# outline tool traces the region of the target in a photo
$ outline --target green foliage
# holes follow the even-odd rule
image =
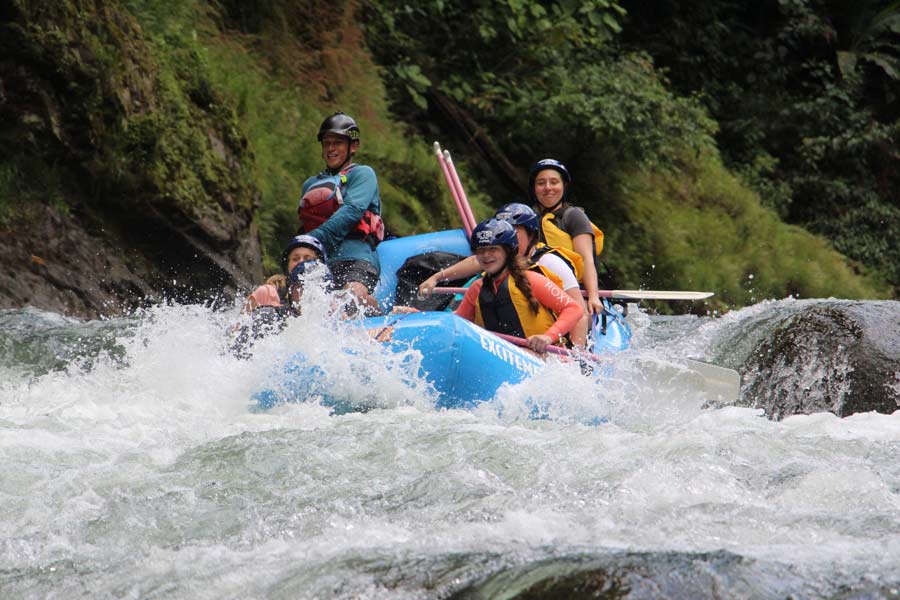
[[[879,232],[889,240],[900,228],[897,216],[896,190],[900,184],[900,95],[900,2],[812,0],[794,0],[746,5],[698,0],[685,2],[658,1],[654,3],[624,2],[633,16],[625,36],[636,47],[646,49],[667,69],[672,82],[684,92],[699,92],[721,127],[716,140],[728,164],[742,173],[767,204],[791,222],[828,236],[838,249],[857,260],[879,269],[894,285],[900,284],[900,244],[876,243]]]
[[[645,53],[620,53],[614,39],[625,13],[618,2],[595,0],[561,2],[511,1],[474,8],[438,1],[419,3],[413,7],[398,0],[370,4],[369,43],[386,68],[396,110],[424,119],[430,95],[439,92],[459,104],[510,156],[527,164],[539,156],[553,154],[565,160],[581,154],[585,148],[612,173],[637,161],[646,166],[669,165],[684,147],[698,151],[710,148],[716,127],[694,98],[673,96]]]
[[[749,191],[710,154],[696,159],[686,159],[684,171],[652,174],[645,171],[632,173],[625,203],[629,206],[627,219],[608,228],[608,247],[618,255],[630,257],[623,287],[665,288],[714,290],[716,295],[707,308],[727,308],[745,305],[769,298],[796,297],[884,297],[888,294],[884,284],[873,278],[861,279],[857,273],[858,267],[827,246],[825,241],[797,227],[781,223],[774,212],[761,206],[755,194]]]
[[[648,58],[640,55],[627,55],[597,63],[576,64],[571,67],[556,66],[542,71],[548,89],[546,93],[537,94],[519,87],[506,108],[510,125],[517,121],[519,142],[523,147],[534,146],[533,132],[551,133],[555,144],[577,149],[588,148],[604,165],[613,166],[639,163],[646,166],[671,165],[685,149],[696,152],[713,149],[712,137],[717,127],[693,99],[673,97],[663,84]]]
[[[838,66],[844,78],[864,77],[863,71],[868,67],[880,72],[882,77],[895,83],[900,81],[900,57],[896,37],[900,32],[900,1],[894,1],[885,6],[880,2],[870,0],[858,3],[851,11],[851,21],[848,27],[848,42],[845,49],[837,51]]]
[[[296,133],[310,128],[322,116],[312,105],[297,101],[297,91],[279,85],[270,79],[255,60],[238,46],[210,46],[211,74],[217,85],[232,101],[237,108],[237,115],[242,131],[248,136],[254,159],[254,179],[261,193],[257,216],[267,270],[276,272],[284,243],[297,230],[296,213],[303,173],[313,174],[322,168],[318,150],[313,144],[307,143]]]
[[[241,192],[236,199],[240,204],[252,205],[249,189],[241,188],[249,167],[241,161],[241,150],[245,143],[232,110],[214,88],[206,50],[200,42],[194,23],[198,8],[193,0],[158,2],[154,0],[126,0],[126,4],[138,18],[143,27],[159,70],[154,89],[159,104],[158,110],[131,115],[117,134],[117,144],[109,160],[141,161],[153,186],[166,198],[184,207],[197,206],[210,202],[210,195]],[[119,171],[127,174],[127,165]]]
[[[362,127],[362,142],[357,162],[372,165],[378,175],[384,217],[390,232],[401,235],[444,228],[459,220],[446,209],[452,206],[449,193],[442,181],[438,164],[425,140],[411,135],[394,124],[390,116],[380,75],[363,49],[348,50],[342,40],[334,41],[336,49],[326,40],[310,41],[311,32],[294,32],[298,25],[283,16],[308,9],[300,4],[266,2],[252,18],[245,9],[229,5],[228,18],[243,22],[255,31],[265,31],[275,35],[298,35],[312,45],[300,48],[305,54],[319,45],[320,59],[332,51],[351,52],[352,64],[318,75],[326,80],[327,101],[318,96],[319,87],[296,82],[297,72],[272,71],[269,61],[274,52],[288,52],[289,42],[260,54],[254,48],[212,37],[204,38],[211,79],[237,109],[237,118],[252,147],[255,168],[253,176],[261,193],[258,220],[267,271],[276,271],[284,243],[297,229],[297,206],[303,181],[323,169],[321,149],[315,138],[320,122],[335,110],[343,110],[353,115]],[[287,53],[279,59],[285,64],[306,65],[311,57],[293,57]],[[485,201],[479,194],[473,194],[473,204],[477,210]]]
[[[368,4],[369,42],[394,81],[393,88],[405,90],[414,104],[424,108],[425,94],[434,85],[460,102],[465,102],[487,113],[500,108],[518,86],[531,87],[539,80],[543,66],[561,64],[577,50],[588,52],[599,49],[620,27],[619,21],[623,13],[617,2],[608,0],[571,0],[563,2],[538,3],[532,0],[509,0],[472,6],[435,0],[412,5],[396,0]]]

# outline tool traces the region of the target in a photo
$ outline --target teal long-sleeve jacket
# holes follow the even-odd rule
[[[347,237],[356,227],[366,210],[381,215],[380,196],[376,174],[370,166],[356,165],[346,174],[347,182],[342,190],[343,204],[323,224],[307,233],[323,242],[329,254],[329,263],[345,260],[363,260],[373,265],[376,269],[380,269],[377,253],[367,241]],[[301,196],[318,180],[318,176],[312,176],[303,183]]]

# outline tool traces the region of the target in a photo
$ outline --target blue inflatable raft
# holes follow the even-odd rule
[[[429,312],[373,317],[352,321],[353,325],[367,329],[372,337],[383,342],[387,352],[417,351],[421,356],[417,376],[428,382],[436,393],[436,408],[471,408],[479,403],[492,399],[502,384],[520,382],[537,372],[544,364],[540,358],[449,312]],[[470,254],[468,241],[463,230],[451,230],[388,240],[380,244],[377,250],[381,264],[381,277],[374,295],[386,313],[394,307],[397,294],[397,273],[410,258],[437,252],[466,256]],[[255,395],[260,408],[267,408],[277,403],[301,399],[312,393],[323,397],[323,403],[328,403],[327,390],[314,389],[319,378],[316,365],[310,363],[301,352],[288,361],[271,388]],[[591,333],[593,352],[599,354],[623,350],[628,347],[631,332],[622,315],[615,307],[605,303],[604,315],[594,321]]]

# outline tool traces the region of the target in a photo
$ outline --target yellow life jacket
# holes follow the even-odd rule
[[[476,304],[475,322],[480,326],[492,331],[525,338],[538,334],[543,334],[556,322],[556,316],[544,306],[540,304],[537,314],[533,313],[524,294],[516,285],[512,277],[507,275],[501,283],[495,295],[492,282],[484,279]]]
[[[542,216],[540,223],[540,229],[541,239],[548,245],[558,250],[567,250],[578,256],[578,260],[582,263],[579,267],[576,263],[576,276],[581,282],[583,273],[583,260],[574,249],[571,236],[554,222],[557,216],[554,212],[548,212]],[[602,252],[604,236],[602,231],[591,221],[594,238],[594,244],[595,256],[599,256]],[[560,218],[568,210],[574,207],[566,206],[559,214]]]
[[[583,260],[582,256],[573,250],[557,248],[538,242],[535,246],[535,248],[529,259],[536,266],[541,257],[545,254],[552,254],[563,260],[572,271],[579,282],[583,273]],[[561,288],[563,279],[548,269],[541,267],[541,273],[549,278]]]
[[[551,270],[542,265],[537,264],[536,259],[534,260],[529,259],[530,264],[529,269],[530,270],[546,277],[559,287],[562,288],[562,281],[561,277]]]

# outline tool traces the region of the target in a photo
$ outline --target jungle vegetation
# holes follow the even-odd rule
[[[274,271],[283,242],[294,232],[299,185],[322,167],[315,135],[320,120],[337,109],[354,115],[364,131],[360,160],[377,169],[389,230],[400,236],[459,224],[430,148],[435,139],[452,150],[477,215],[483,218],[502,203],[527,199],[527,169],[535,160],[552,155],[566,163],[575,176],[574,199],[607,234],[603,260],[617,287],[715,290],[715,302],[694,307],[704,311],[788,296],[867,298],[896,297],[900,281],[900,103],[900,3],[793,0],[732,1],[504,0],[487,3],[386,0],[115,0],[137,21],[156,64],[168,75],[172,94],[207,94],[238,139],[246,139],[249,157],[241,167],[259,196],[254,200],[266,267]],[[64,203],[51,174],[6,155],[0,163],[0,218],[8,219],[22,205],[9,197]],[[178,147],[176,120],[167,136],[156,137]]]

